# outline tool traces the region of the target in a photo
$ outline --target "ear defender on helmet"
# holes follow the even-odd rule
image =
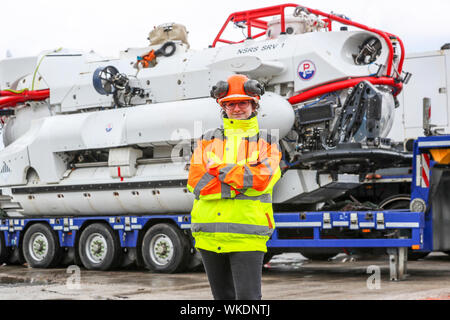
[[[264,86],[255,80],[250,80],[247,76],[240,74],[236,74],[231,76],[225,81],[220,81],[214,86],[212,88],[210,93],[211,97],[215,98],[217,102],[221,105],[225,102],[230,101],[248,100],[252,100],[257,104],[261,96],[265,93]]]
[[[214,86],[213,86],[210,92],[211,97],[217,100],[218,99],[224,98],[227,94],[229,89],[229,85],[228,82],[224,81],[220,81]]]
[[[264,86],[256,80],[249,80],[244,83],[244,90],[246,94],[252,97],[258,97],[262,96],[265,92]]]

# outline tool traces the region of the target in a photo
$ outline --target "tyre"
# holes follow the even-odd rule
[[[269,263],[272,258],[273,258],[274,254],[269,252],[266,252],[263,259],[263,266],[268,263]]]
[[[120,262],[122,251],[117,233],[112,230],[108,225],[100,223],[94,223],[84,229],[80,237],[78,247],[78,251],[81,262],[84,267],[89,270],[101,270],[103,271],[115,268]]]
[[[398,194],[400,195],[395,195],[387,198],[380,202],[379,207],[385,210],[407,209],[409,209],[410,203],[410,195],[404,194]]]
[[[59,266],[63,267],[67,267],[71,265],[75,264],[75,248],[71,247],[66,247],[62,249],[62,257],[59,263]]]
[[[187,270],[191,272],[194,271],[192,272],[200,271],[198,272],[204,271],[204,268],[202,260],[201,255],[196,249],[194,252],[195,253],[190,253],[188,259],[188,261],[186,269]]]
[[[175,226],[169,224],[161,223],[153,226],[147,231],[143,238],[142,245],[142,256],[145,267],[153,272],[170,273],[180,272],[185,270],[189,261],[190,250],[189,241],[184,233]]]
[[[6,262],[9,265],[22,265],[26,262],[21,249],[17,247],[11,247],[10,250],[10,254],[9,252],[8,258]]]
[[[46,224],[37,223],[28,228],[24,236],[22,248],[24,258],[30,267],[35,268],[47,268],[55,266],[59,261],[61,257],[61,251],[57,234]]]
[[[7,262],[11,252],[11,249],[8,247],[6,247],[5,237],[4,236],[4,232],[0,232],[0,265]]]

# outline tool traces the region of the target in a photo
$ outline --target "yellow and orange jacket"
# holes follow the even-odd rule
[[[195,240],[195,248],[221,253],[241,251],[267,251],[266,243],[273,232],[275,227],[273,216],[272,199],[272,192],[274,186],[281,176],[279,164],[281,159],[281,153],[277,141],[265,131],[259,131],[257,117],[245,120],[223,118],[223,127],[206,133],[196,144],[191,160],[187,187],[195,196],[191,217],[191,230]]]

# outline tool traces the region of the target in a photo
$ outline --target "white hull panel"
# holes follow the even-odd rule
[[[165,214],[191,212],[194,196],[187,191],[184,181],[186,181],[188,173],[185,169],[186,163],[174,163],[143,165],[138,166],[136,177],[121,181],[110,177],[109,167],[87,168],[79,168],[74,171],[58,185],[28,185],[21,188],[12,188],[13,201],[19,203],[22,207],[21,213],[25,216],[78,216],[113,215]],[[175,181],[174,186],[160,186],[148,187],[149,182],[165,182],[164,180]],[[70,191],[72,187],[76,191]]]

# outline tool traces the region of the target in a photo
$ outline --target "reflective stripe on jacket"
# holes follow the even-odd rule
[[[281,155],[278,142],[264,131],[259,131],[257,117],[246,120],[237,120],[224,118],[224,128],[211,131],[207,133],[197,143],[191,161],[187,187],[195,196],[191,220],[191,228],[197,248],[221,253],[240,251],[267,251],[266,244],[274,229],[272,202],[272,189],[281,176],[279,165]]]

